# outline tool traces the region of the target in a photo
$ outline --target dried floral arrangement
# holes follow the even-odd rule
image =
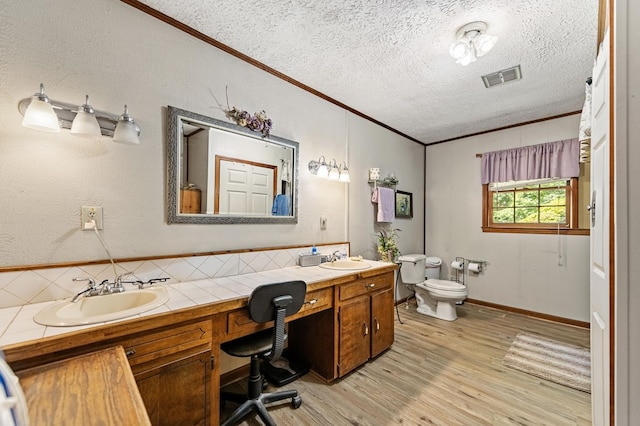
[[[227,111],[226,110],[227,115],[235,121],[239,125],[247,128],[253,131],[262,133],[266,137],[268,136],[273,126],[272,120],[268,118],[264,110],[257,112],[252,115],[245,110],[240,110],[234,107]]]
[[[262,133],[263,137],[268,137],[273,126],[273,123],[271,119],[267,117],[266,112],[262,110],[251,115],[248,111],[239,109],[235,107],[230,108],[228,100],[228,90],[227,92],[227,110],[225,111],[228,117],[234,120],[239,126],[246,127],[253,131]]]

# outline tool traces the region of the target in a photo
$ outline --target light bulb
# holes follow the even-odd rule
[[[342,171],[341,169],[339,180],[342,182],[346,183],[350,182],[350,174],[347,168],[345,167]]]
[[[326,162],[323,161],[318,168],[317,172],[317,176],[320,177],[324,178],[328,178],[329,174],[328,166],[327,166]]]
[[[450,50],[450,55],[455,59],[459,60],[467,56],[470,52],[471,48],[468,42],[464,39],[461,39],[451,45]]]
[[[337,166],[335,166],[335,165],[331,167],[328,178],[332,180],[338,180],[340,175],[340,172]]]
[[[25,127],[37,130],[51,132],[59,132],[60,128],[57,116],[48,98],[45,94],[42,82],[40,85],[40,92],[33,95],[32,99],[24,114],[22,125]]]
[[[476,55],[479,57],[483,56],[491,50],[495,45],[497,41],[497,37],[486,34],[480,34],[474,41],[474,46],[476,49]]]
[[[112,141],[125,144],[139,144],[139,129],[130,115],[129,116],[127,105],[125,105],[125,109],[123,114],[119,117],[114,133]]]
[[[76,136],[88,138],[101,138],[101,130],[93,109],[88,102],[88,95],[86,95],[86,102],[79,109],[76,116],[73,121],[70,132]]]

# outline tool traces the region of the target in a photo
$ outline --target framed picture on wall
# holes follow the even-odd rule
[[[413,208],[412,193],[403,191],[397,190],[395,196],[395,214],[396,218],[413,218]]]

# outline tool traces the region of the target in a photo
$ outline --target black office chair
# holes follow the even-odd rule
[[[285,323],[285,317],[296,313],[303,305],[306,293],[306,283],[302,281],[291,281],[279,283],[262,285],[254,289],[249,298],[248,305],[250,318],[255,322],[262,323],[274,320],[274,328],[265,330],[225,343],[220,348],[230,355],[241,357],[251,356],[247,395],[225,392],[221,392],[222,399],[242,403],[222,425],[224,426],[237,424],[248,414],[254,410],[266,425],[276,425],[265,408],[265,404],[290,398],[292,407],[299,408],[302,403],[297,390],[289,390],[262,394],[263,380],[260,370],[260,360],[265,359],[270,361],[278,359],[282,354],[285,340],[287,336],[284,329]]]

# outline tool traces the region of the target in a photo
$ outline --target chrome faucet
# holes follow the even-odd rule
[[[79,299],[81,295],[86,297],[94,295],[99,294],[100,290],[97,287],[95,280],[92,278],[88,278],[76,277],[71,280],[75,282],[82,281],[88,281],[88,288],[78,293],[72,298],[71,303],[76,303]]]
[[[328,262],[333,262],[339,259],[338,254],[339,252],[340,254],[341,250],[337,250],[333,252],[329,258]]]

